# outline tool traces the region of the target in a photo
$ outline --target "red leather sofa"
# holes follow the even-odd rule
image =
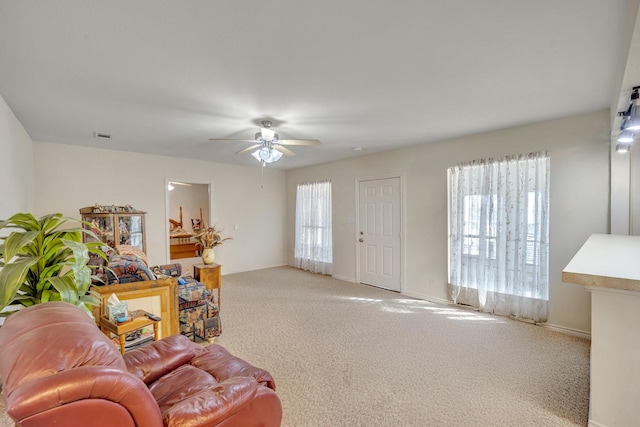
[[[275,381],[268,372],[253,366],[214,343],[204,348],[181,335],[174,335],[122,355],[112,341],[103,334],[85,312],[69,303],[51,302],[28,307],[7,318],[0,330],[0,377],[8,415],[20,426],[142,426],[280,426],[282,414],[281,403],[275,392]]]

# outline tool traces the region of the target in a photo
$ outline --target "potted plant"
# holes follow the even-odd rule
[[[90,268],[87,264],[91,253],[106,259],[105,255],[99,247],[103,244],[99,241],[82,244],[82,232],[95,237],[90,231],[81,227],[65,228],[69,222],[81,222],[75,219],[64,217],[59,213],[47,215],[37,219],[31,213],[18,213],[7,219],[0,222],[0,229],[18,229],[8,235],[0,238],[0,312],[10,305],[28,306],[51,301],[64,301],[81,307],[92,317],[90,306],[99,304],[100,300],[88,292],[93,278]],[[17,310],[5,310],[0,316],[5,317]]]

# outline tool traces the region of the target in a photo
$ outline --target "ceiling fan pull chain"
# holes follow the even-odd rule
[[[264,172],[265,162],[263,159],[261,162],[261,187],[263,190],[264,186]]]

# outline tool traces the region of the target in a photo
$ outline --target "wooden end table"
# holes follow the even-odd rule
[[[125,337],[126,334],[150,325],[153,325],[154,333],[154,341],[158,341],[158,321],[150,319],[143,314],[142,316],[133,318],[129,321],[122,323],[115,323],[111,321],[106,317],[102,316],[99,323],[100,328],[108,337],[111,332],[119,337],[121,354],[125,354],[125,346],[126,342]]]
[[[198,281],[203,282],[208,290],[212,290],[217,289],[218,297],[217,301],[219,310],[221,310],[221,266],[215,263],[210,265],[200,264],[194,264],[194,278]]]

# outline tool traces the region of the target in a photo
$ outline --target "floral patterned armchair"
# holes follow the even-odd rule
[[[180,332],[193,340],[200,339],[205,340],[220,335],[221,331],[221,325],[219,315],[218,303],[215,299],[215,293],[207,290],[204,284],[190,277],[182,277],[178,283]]]

